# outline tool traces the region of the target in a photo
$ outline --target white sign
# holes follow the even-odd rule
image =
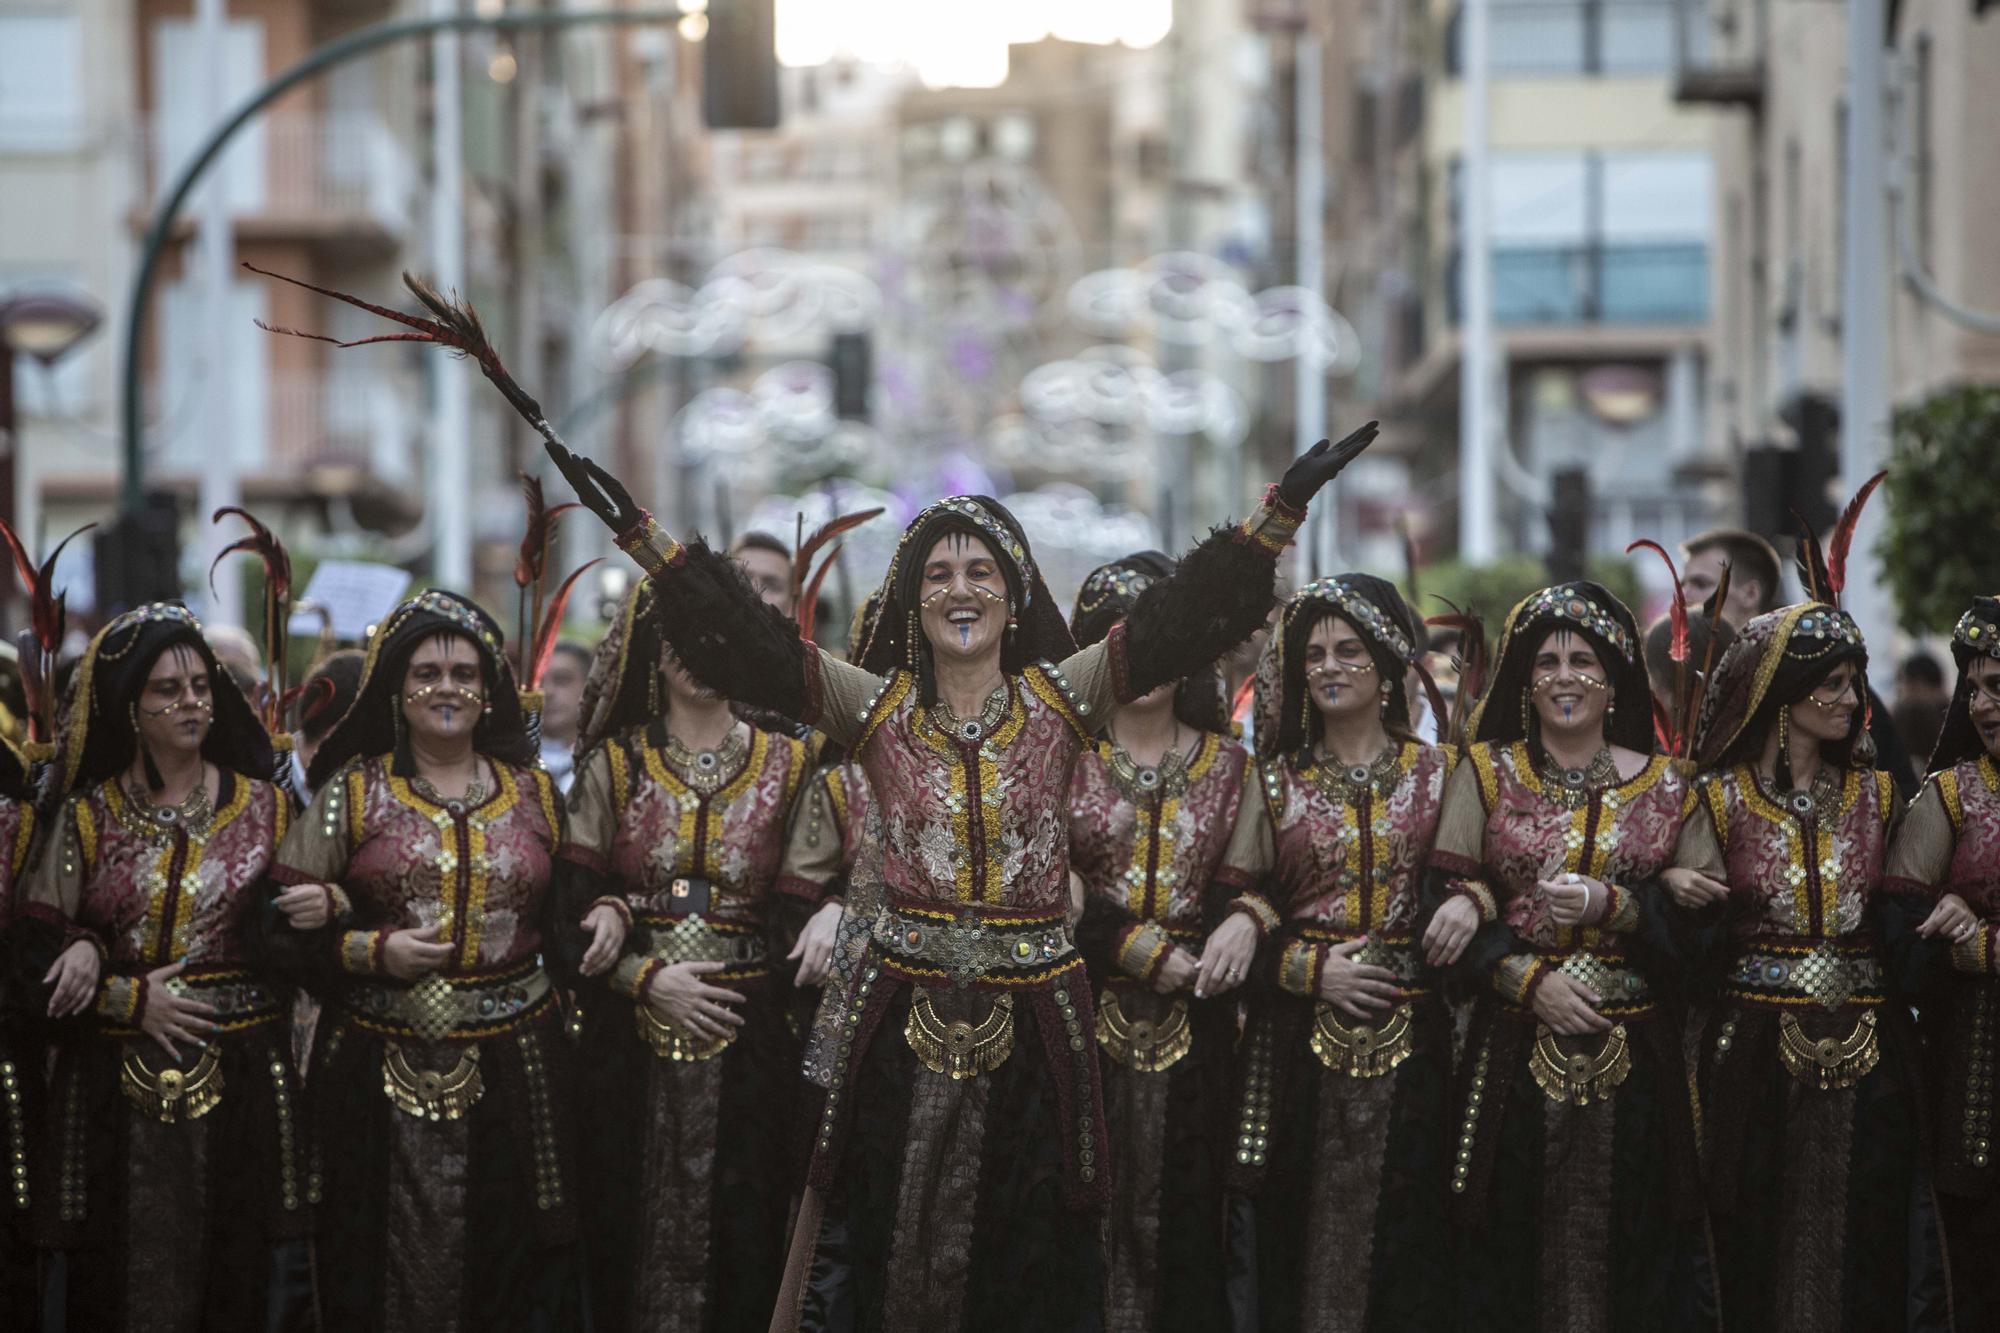
[[[370,627],[380,622],[399,604],[410,584],[411,576],[406,570],[378,563],[328,558],[317,565],[300,599],[324,610],[330,618],[334,636],[343,642],[360,643]],[[288,630],[293,635],[318,635],[322,624],[316,611],[295,611]]]

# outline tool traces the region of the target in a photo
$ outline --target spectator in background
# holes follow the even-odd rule
[[[1675,690],[1678,673],[1671,655],[1672,625],[1670,616],[1662,616],[1649,627],[1644,640],[1644,654],[1652,695],[1659,707],[1665,709],[1670,718],[1675,714]],[[1707,617],[1691,607],[1688,628],[1688,645],[1687,678],[1691,690],[1696,682],[1703,662],[1710,660],[1711,625]],[[1719,637],[1712,652],[1716,661],[1735,639],[1735,631],[1726,619],[1717,623]]]
[[[1696,535],[1681,544],[1682,588],[1691,612],[1701,607],[1717,590],[1724,567],[1732,569],[1729,596],[1721,611],[1722,619],[1734,629],[1747,620],[1779,605],[1781,594],[1781,561],[1769,541],[1743,530],[1715,529]]]
[[[792,552],[784,542],[770,534],[755,530],[743,533],[731,546],[729,554],[741,568],[762,601],[790,617],[795,613],[792,586],[793,568]]]
[[[581,723],[581,703],[584,685],[592,660],[592,650],[584,644],[568,639],[557,642],[541,682],[544,699],[540,725],[541,763],[561,791],[567,794],[573,780],[574,748]]]
[[[1919,650],[1905,659],[1898,668],[1892,712],[1918,774],[1922,772],[1939,736],[1950,699],[1945,676],[1938,660],[1926,651]]]
[[[360,649],[341,649],[326,656],[309,673],[295,706],[295,725],[291,755],[294,782],[293,787],[301,799],[310,802],[313,793],[306,783],[306,771],[321,742],[352,703],[358,690],[366,655]]]
[[[239,626],[212,624],[204,627],[203,636],[220,665],[226,670],[247,698],[256,699],[256,687],[264,680],[265,664],[262,648],[248,631]]]

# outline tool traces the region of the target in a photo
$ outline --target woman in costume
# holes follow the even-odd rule
[[[1096,1040],[1101,1049],[1106,1141],[1115,1155],[1103,1267],[1107,1329],[1125,1332],[1226,1327],[1222,1173],[1237,1018],[1232,979],[1246,975],[1258,940],[1271,920],[1261,898],[1237,913],[1224,908],[1257,878],[1220,873],[1243,796],[1247,754],[1230,738],[1217,673],[1208,667],[1120,706],[1101,739],[1081,756],[1071,783],[1070,863],[1083,881],[1086,899],[1075,936],[1096,988]],[[1093,570],[1081,587],[1070,624],[1080,647],[1101,643],[1149,587],[1173,574],[1170,559],[1147,551]]]
[[[556,462],[656,585],[664,633],[696,679],[728,687],[733,696],[815,724],[865,768],[883,822],[885,899],[848,1006],[776,1324],[875,1329],[1093,1328],[1101,1321],[1096,1217],[1109,1188],[1089,982],[1068,934],[1068,796],[1073,765],[1116,707],[1206,666],[1263,620],[1276,565],[1312,496],[1373,438],[1373,427],[1301,457],[1249,522],[1214,534],[1143,595],[1103,643],[1077,653],[1016,520],[994,500],[960,496],[927,506],[907,528],[885,580],[883,606],[858,667],[837,661],[801,639],[790,621],[759,603],[724,555],[669,539],[606,472],[551,443]]]
[[[2000,1022],[2000,987],[1995,980],[2000,938],[2000,599],[1980,596],[1957,622],[1951,643],[1959,675],[1929,766],[1929,776],[1897,831],[1888,855],[1884,888],[1915,901],[1938,892],[1938,902],[1917,932],[1949,948],[1949,975],[1939,995],[1927,995],[1923,1011],[1935,1099],[1929,1122],[1946,1246],[1960,1260],[1953,1265],[1955,1320],[1960,1330],[2000,1326],[2000,1268],[1986,1260],[2000,1250],[2000,1192],[1996,1192],[1994,1115],[1995,1025]]]
[[[357,700],[316,751],[307,776],[317,796],[283,843],[274,877],[290,943],[318,963],[324,1002],[311,1061],[314,1115],[324,1153],[322,1227],[317,1267],[323,1309],[330,1327],[390,1330],[571,1328],[578,1325],[577,1184],[570,1110],[571,1057],[553,984],[540,959],[573,957],[577,904],[557,914],[550,882],[564,824],[553,782],[536,765],[498,625],[467,599],[433,588],[401,604],[372,636]],[[613,957],[623,946],[623,918],[613,904],[589,907],[590,954]]]
[[[1267,949],[1246,1035],[1237,1123],[1231,1129],[1234,1188],[1254,1201],[1259,1327],[1276,1333],[1320,1328],[1425,1330],[1450,1326],[1452,1310],[1445,1201],[1452,1018],[1418,947],[1419,889],[1453,755],[1413,736],[1404,684],[1418,652],[1416,619],[1392,584],[1363,573],[1310,582],[1286,605],[1259,670],[1256,724],[1258,768],[1231,861],[1271,875],[1269,891],[1282,921]]]
[[[563,857],[577,900],[612,903],[633,929],[602,987],[585,987],[580,998],[581,1120],[592,1314],[600,1329],[716,1332],[767,1328],[784,1260],[787,1218],[798,1177],[798,1134],[793,1131],[800,1045],[786,1023],[790,994],[780,961],[819,902],[821,885],[780,865],[787,829],[808,766],[804,742],[739,721],[726,699],[689,678],[661,636],[650,585],[640,583],[624,604],[588,731],[584,732]]]
[[[1504,621],[1492,680],[1470,715],[1468,750],[1447,785],[1430,864],[1430,891],[1442,898],[1423,937],[1430,962],[1451,965],[1475,1001],[1456,1084],[1450,1177],[1461,1327],[1472,1330],[1562,1327],[1638,1330],[1701,1326],[1694,1261],[1699,1217],[1694,1133],[1677,1014],[1665,991],[1678,974],[1659,877],[1673,857],[1690,781],[1675,761],[1655,753],[1651,699],[1636,622],[1628,609],[1599,585],[1580,582],[1545,588],[1519,603]]]
[[[1814,600],[1750,619],[1721,660],[1704,700],[1695,749],[1703,771],[1666,885],[1715,941],[1701,967],[1715,988],[1699,1043],[1699,1087],[1705,1162],[1722,1316],[1729,1327],[1833,1330],[1950,1328],[1935,1205],[1920,1150],[1918,1050],[1906,1003],[1919,959],[1914,929],[1935,907],[1930,892],[1884,883],[1884,859],[1901,803],[1891,776],[1869,766],[1863,739],[1866,648],[1853,620],[1833,605]]]
[[[77,667],[54,774],[63,802],[25,892],[16,941],[32,973],[50,985],[45,1012],[59,1022],[48,1131],[31,1185],[43,1243],[67,1252],[65,1307],[71,1328],[262,1329],[278,1243],[308,1234],[312,1198],[299,1083],[290,1052],[290,993],[259,965],[256,924],[264,882],[291,818],[289,799],[267,781],[275,763],[268,734],[206,643],[198,620],[179,604],[154,604],[120,615],[94,637]]]

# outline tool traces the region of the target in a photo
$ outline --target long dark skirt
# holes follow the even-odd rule
[[[1048,1029],[1047,1011],[1024,995],[1015,1006],[1013,1052],[998,1069],[956,1082],[921,1066],[904,1038],[911,992],[885,973],[876,983],[879,1007],[863,1024],[859,1068],[843,1083],[854,1102],[824,1205],[799,1327],[830,1333],[952,1333],[1016,1333],[1093,1333],[1102,1327],[1099,1213],[1066,1197],[1064,1140],[1074,1130],[1066,1122],[1051,1060],[1089,1052],[1090,996],[1079,968],[1071,993],[1085,1034],[1073,1052],[1067,1033]],[[991,995],[950,992],[985,1010]],[[1091,1153],[1093,1163],[1104,1146],[1100,1121]]]
[[[1107,1329],[1115,1333],[1184,1330],[1207,1333],[1226,1324],[1223,1153],[1229,1134],[1235,1038],[1235,997],[1188,1001],[1192,1043],[1186,1055],[1165,1071],[1143,1072],[1126,1067],[1105,1053],[1101,1062],[1107,1130],[1114,1151],[1112,1201],[1105,1228],[1104,1280]],[[1155,1020],[1167,1012],[1167,999],[1125,987],[1119,995],[1127,1018]]]
[[[1727,1326],[1769,1333],[1895,1333],[1951,1329],[1946,1269],[1931,1177],[1922,1151],[1915,1032],[1899,1005],[1878,1005],[1880,1060],[1853,1088],[1825,1090],[1798,1081],[1778,1056],[1779,1016],[1769,1008],[1719,1006],[1710,1020],[1702,1051],[1702,1090],[1716,1257]],[[1812,1039],[1851,1033],[1860,1009],[1799,1014],[1802,1030]],[[1728,1051],[1717,1053],[1720,1026],[1734,1019]]]
[[[43,1150],[45,1085],[39,1044],[14,1026],[0,1019],[0,1149],[6,1164],[6,1184],[0,1191],[0,1328],[31,1330],[39,1328],[40,1286],[38,1255],[32,1229],[33,1177],[30,1161]]]
[[[1954,973],[1941,1003],[1924,1011],[1929,1062],[1936,1187],[1952,1274],[1954,1312],[1959,1330],[2000,1329],[2000,1263],[1991,1260],[2000,1250],[2000,1107],[1996,1107],[1995,1076],[2000,1039],[2000,980]]]
[[[1625,1020],[1632,1067],[1610,1098],[1581,1106],[1548,1097],[1533,1075],[1530,1059],[1538,1025],[1532,1016],[1482,1001],[1476,1008],[1460,1067],[1452,1115],[1455,1165],[1473,1131],[1463,1188],[1451,1190],[1461,1327],[1466,1330],[1611,1329],[1634,1333],[1711,1329],[1714,1325],[1689,1088],[1680,1025],[1667,1010]],[[1595,1056],[1604,1038],[1563,1043]]]
[[[557,1006],[550,1001],[514,1028],[478,1041],[484,1095],[462,1118],[431,1121],[398,1109],[384,1094],[383,1038],[329,1003],[316,1032],[311,1089],[324,1164],[317,1274],[326,1331],[383,1330],[387,1333],[556,1333],[581,1327],[580,1278],[575,1249],[577,1179],[568,1098],[561,1092],[573,1086],[568,1045]],[[449,1068],[461,1046],[406,1044],[427,1068]]]
[[[768,1327],[784,1261],[789,1206],[803,1173],[794,1121],[799,1087],[799,1045],[786,1024],[785,998],[769,976],[710,981],[745,994],[744,1023],[735,1041],[709,1061],[681,1062],[659,1056],[637,1036],[633,1003],[598,989],[586,1000],[579,1053],[585,1237],[593,1327],[601,1333],[762,1333]]]
[[[1255,1221],[1258,1327],[1271,1333],[1317,1333],[1321,1330],[1436,1330],[1449,1328],[1452,1312],[1445,1182],[1449,1157],[1448,1084],[1451,1056],[1449,1011],[1435,997],[1415,1001],[1412,1051],[1394,1070],[1369,1078],[1334,1072],[1319,1060],[1308,1044],[1316,1003],[1289,995],[1269,993],[1255,1000],[1246,1039],[1240,1114],[1228,1141],[1237,1149],[1231,1178],[1251,1197]],[[1267,1161],[1254,1162],[1258,1126],[1268,1125]],[[1259,1115],[1259,1084],[1268,1088],[1268,1112]]]
[[[274,1246],[309,1234],[312,1216],[304,1110],[284,1019],[277,1017],[220,1037],[221,1100],[201,1117],[164,1123],[121,1093],[120,1068],[126,1050],[138,1051],[148,1069],[160,1069],[167,1057],[151,1039],[82,1031],[59,1048],[50,1090],[49,1117],[32,1176],[38,1235],[45,1246],[65,1251],[67,1280],[62,1296],[67,1328],[78,1330],[216,1331],[265,1329],[275,1272]]]

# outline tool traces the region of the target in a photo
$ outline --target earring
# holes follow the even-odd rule
[[[1010,635],[1016,632],[1018,627],[1014,608],[1010,600],[1008,608],[1008,619],[1006,623],[1006,632]]]
[[[1379,716],[1386,719],[1389,715],[1391,704],[1391,690],[1385,681],[1378,689],[1379,700],[1378,705]]]

